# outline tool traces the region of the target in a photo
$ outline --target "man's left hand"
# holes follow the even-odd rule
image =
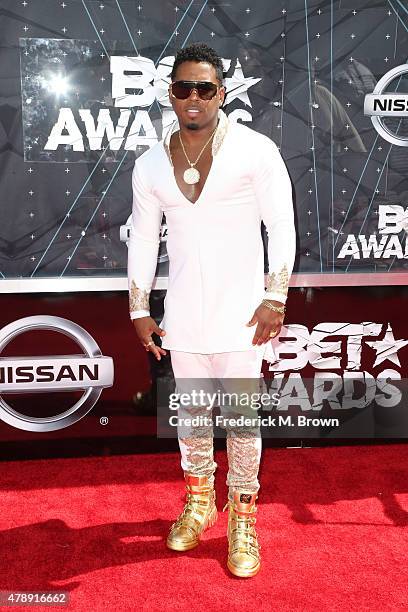
[[[255,334],[252,343],[254,345],[261,345],[266,343],[279,334],[284,320],[284,315],[276,312],[264,305],[260,304],[255,311],[253,316],[249,322],[246,325],[250,327],[257,324]],[[280,302],[271,300],[272,304],[282,308],[283,304]]]

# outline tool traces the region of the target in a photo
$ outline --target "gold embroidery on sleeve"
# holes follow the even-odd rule
[[[271,274],[267,274],[267,278],[266,289],[269,292],[277,292],[282,294],[287,295],[289,283],[289,275],[288,270],[286,264],[285,264],[279,273],[272,272]]]
[[[137,287],[134,280],[132,280],[131,285],[129,296],[129,308],[130,312],[141,310],[149,310],[149,292],[141,289]]]

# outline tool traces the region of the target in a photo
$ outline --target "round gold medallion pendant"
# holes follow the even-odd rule
[[[200,179],[200,175],[199,171],[195,168],[194,167],[190,167],[184,172],[183,177],[184,181],[188,184],[194,184],[198,183]]]

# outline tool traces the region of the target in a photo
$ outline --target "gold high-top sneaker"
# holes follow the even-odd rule
[[[239,491],[235,491],[233,497],[229,499],[224,509],[228,506],[229,510],[227,535],[228,539],[228,560],[227,565],[229,570],[235,575],[241,577],[251,577],[257,574],[260,568],[260,556],[259,552],[260,546],[257,540],[257,535],[255,529],[256,517],[255,515],[257,510],[255,503],[257,497],[257,493],[246,493]]]
[[[217,509],[215,503],[215,492],[213,487],[209,484],[207,476],[193,476],[185,473],[186,488],[187,492],[186,497],[186,503],[182,512],[172,526],[167,539],[167,545],[170,549],[178,551],[186,551],[195,548],[199,543],[200,536],[203,531],[214,524],[217,518]]]

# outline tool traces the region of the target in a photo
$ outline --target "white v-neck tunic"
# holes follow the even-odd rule
[[[212,166],[199,198],[194,204],[184,196],[178,187],[169,155],[169,136],[136,159],[132,177],[133,203],[128,259],[130,314],[132,319],[149,315],[148,300],[156,270],[161,222],[164,212],[168,229],[167,248],[169,259],[168,288],[164,303],[164,316],[160,325],[166,332],[161,344],[164,349],[201,353],[214,353],[257,349],[251,344],[257,326],[246,326],[264,297],[285,303],[295,255],[295,235],[291,184],[285,164],[276,145],[267,137],[242,124],[231,122],[221,110],[220,120],[214,140]],[[261,219],[265,224],[268,235],[269,274],[265,292],[263,244],[261,234]]]

